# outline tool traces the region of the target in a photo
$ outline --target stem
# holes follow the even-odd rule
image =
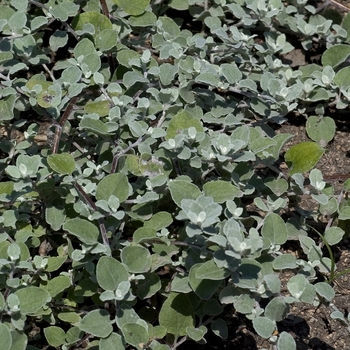
[[[328,243],[322,234],[310,225],[306,225],[315,231],[320,237],[322,240],[328,251],[331,262],[331,267],[330,276],[328,280],[328,283],[332,283],[335,279],[335,261],[333,253]]]
[[[111,174],[116,172],[116,168],[119,160],[121,156],[122,156],[126,153],[131,149],[138,145],[139,143],[143,141],[143,137],[142,136],[138,138],[138,140],[131,144],[126,148],[121,151],[115,155],[114,155],[111,168]]]
[[[57,153],[59,142],[62,134],[62,130],[64,125],[71,113],[78,98],[78,96],[74,96],[70,101],[65,111],[62,116],[58,125],[55,125],[56,130],[55,132],[53,144],[52,149],[52,154],[53,154]]]
[[[76,182],[72,183],[80,195],[84,198],[85,201],[90,207],[94,212],[97,212],[98,210],[95,204],[91,199],[86,193],[82,187]],[[103,219],[99,218],[98,221],[103,242],[107,247],[110,247],[107,235],[106,230]]]

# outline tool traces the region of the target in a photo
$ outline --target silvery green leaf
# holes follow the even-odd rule
[[[323,117],[314,116],[310,116],[306,123],[306,130],[310,138],[315,141],[319,143],[323,147],[334,138],[336,127],[334,120],[332,118],[323,116]]]
[[[121,258],[122,262],[127,268],[130,273],[141,273],[148,272],[151,267],[151,256],[148,250],[141,246],[128,246],[123,248],[121,252]]]
[[[113,332],[108,337],[100,339],[99,346],[99,350],[108,350],[110,349],[121,350],[125,349],[126,345],[125,346],[125,341],[121,335]]]
[[[277,270],[289,269],[293,269],[297,268],[296,259],[296,258],[294,255],[290,254],[282,254],[284,255],[279,255],[273,262],[273,268]]]
[[[273,193],[277,196],[280,196],[288,190],[288,184],[286,180],[282,178],[278,179],[269,178],[265,180],[265,185],[270,188]]]
[[[90,334],[100,337],[105,338],[111,333],[113,329],[108,316],[110,314],[105,310],[94,310],[86,314],[83,318],[79,324],[79,329]]]
[[[277,343],[277,349],[280,350],[295,350],[297,349],[295,341],[293,337],[288,333],[284,331],[280,333]]]
[[[283,298],[284,297],[275,297],[269,302],[265,308],[265,316],[272,320],[273,321],[282,321],[287,315],[289,311],[289,306],[285,302]]]
[[[106,29],[102,31],[101,31],[96,35],[95,39],[96,47],[102,51],[107,51],[113,48],[117,43],[117,35],[118,35],[116,31],[111,29]]]
[[[207,332],[207,328],[203,325],[198,328],[192,327],[193,326],[189,327],[186,328],[186,332],[189,337],[197,342],[201,340]]]
[[[186,294],[176,293],[172,292],[163,304],[159,316],[159,324],[167,329],[167,333],[170,333],[178,337],[186,334],[186,328],[194,325],[194,313],[192,305]]]
[[[167,63],[163,63],[159,68],[160,68],[160,79],[163,85],[170,85],[173,80],[175,76],[178,71],[178,66]]]
[[[266,285],[267,290],[274,294],[279,294],[280,292],[281,286],[281,282],[277,275],[273,274],[266,274],[264,277],[264,281]]]
[[[316,283],[314,286],[316,290],[317,294],[326,300],[330,302],[334,299],[335,293],[334,289],[327,283],[323,282],[318,282],[320,283]]]
[[[282,244],[286,242],[288,235],[288,233],[285,222],[283,220],[280,216],[274,213],[269,213],[271,214],[268,214],[264,221],[264,224],[261,232],[263,236],[268,238],[275,244]]]
[[[128,71],[130,72],[126,72],[123,77],[123,81],[124,85],[128,88],[132,86],[136,83],[138,82],[143,83],[149,83],[149,80],[142,75],[142,74],[135,71]]]
[[[168,17],[159,17],[156,23],[158,32],[162,34],[166,40],[172,40],[176,38],[176,37],[180,35],[180,29],[178,25],[177,25],[175,21]]]
[[[270,337],[276,328],[275,322],[274,322],[269,319],[265,317],[258,317],[253,319],[253,326],[256,332],[262,337],[266,339],[270,338]]]
[[[304,275],[299,274],[290,278],[287,284],[287,287],[292,296],[298,299],[300,298],[304,291],[306,287],[309,283]]]
[[[221,73],[226,79],[230,84],[232,84],[236,83],[242,79],[242,73],[234,63],[230,64],[222,64],[220,67],[220,71]]]
[[[328,244],[330,245],[334,245],[340,242],[342,239],[345,233],[340,227],[329,227],[331,228],[327,228],[324,233],[324,237]]]
[[[68,40],[68,36],[66,32],[59,30],[57,30],[50,38],[49,43],[52,50],[56,51],[60,48],[65,46],[67,44]]]
[[[248,294],[242,294],[236,298],[235,299],[233,303],[233,305],[237,312],[239,312],[243,314],[248,314],[252,313],[255,307],[255,299],[251,296]]]

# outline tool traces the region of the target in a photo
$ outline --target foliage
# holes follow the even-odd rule
[[[225,305],[231,305],[248,319],[261,337],[268,339],[280,349],[296,349],[295,341],[287,332],[276,335],[277,323],[285,318],[293,302],[316,304],[332,302],[334,291],[330,283],[337,275],[331,248],[342,240],[344,230],[331,224],[337,219],[350,220],[349,202],[341,202],[315,166],[336,131],[334,121],[324,115],[327,106],[346,109],[350,98],[349,66],[344,65],[350,55],[350,17],[345,18],[342,26],[326,19],[304,0],[281,1],[277,0],[174,0],[169,2],[144,0],[82,1],[64,0],[40,2],[28,0],[2,0],[0,4],[1,123],[0,200],[0,274],[1,349],[33,349],[42,342],[64,349],[78,348],[84,342],[90,349],[174,349],[189,339],[203,343],[209,328],[222,339],[228,336],[227,326],[222,317]],[[283,148],[293,135],[276,133],[272,126],[282,124],[292,112],[308,117],[306,129],[311,141],[290,148],[286,155],[291,177],[285,176],[275,167]],[[321,65],[311,64],[292,70],[284,57],[295,48],[287,39],[292,34],[307,52],[316,41],[325,48]],[[323,217],[332,217],[320,240],[328,250],[324,250],[305,224],[318,221]],[[314,212],[303,211],[298,205],[302,194],[310,194],[319,208]],[[39,118],[50,121],[47,145],[38,143]],[[304,254],[299,257],[283,252],[283,246],[290,242],[300,245]],[[286,294],[281,287],[281,274],[286,270],[295,273],[288,282]],[[43,331],[36,339],[31,339],[31,328],[36,323]],[[344,315],[335,309],[331,316],[349,325]],[[310,186],[306,187],[303,173],[309,170]],[[294,207],[299,216],[285,218]]]

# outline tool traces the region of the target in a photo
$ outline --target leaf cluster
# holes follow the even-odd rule
[[[55,348],[76,349],[84,342],[92,349],[175,349],[189,339],[203,343],[209,330],[225,340],[228,336],[228,328],[222,314],[228,304],[252,322],[255,332],[281,349],[296,349],[295,340],[286,332],[276,335],[277,323],[287,317],[291,303],[302,302],[316,305],[331,303],[335,295],[331,282],[338,276],[331,248],[342,240],[345,230],[332,224],[350,219],[350,203],[339,199],[315,166],[335,132],[335,122],[325,115],[327,107],[348,108],[350,89],[347,61],[350,54],[350,16],[346,17],[340,26],[325,18],[305,0],[286,2],[278,0],[174,0],[169,2],[148,0],[54,1],[11,0],[0,2],[0,148],[1,152],[0,169],[0,348],[8,350],[36,349],[44,342]],[[293,135],[276,133],[274,126],[284,123],[292,112],[307,117],[306,131],[311,141],[291,147],[284,156],[291,169],[288,177],[277,169],[283,148]],[[292,35],[306,52],[316,43],[325,48],[321,65],[311,64],[292,69],[285,57],[295,48],[289,40]],[[307,224],[318,224],[324,217],[331,218],[320,239],[311,234]],[[298,203],[304,194],[310,195],[317,208],[312,212],[302,210]],[[301,256],[285,252],[284,245],[292,243],[301,247]],[[41,339],[30,339],[32,324],[42,327]],[[281,288],[281,275],[286,271],[292,272],[286,291]],[[350,321],[336,309],[331,316],[346,324]],[[344,191],[350,190],[346,181]]]

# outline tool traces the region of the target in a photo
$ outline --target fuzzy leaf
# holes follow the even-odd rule
[[[323,66],[327,66],[328,65],[332,67],[332,68],[336,68],[341,64],[347,60],[347,59],[350,55],[350,45],[342,44],[337,44],[339,45],[334,45],[327,49],[323,54],[321,61]]]
[[[195,128],[197,132],[203,132],[203,127],[200,120],[197,118],[192,116],[189,112],[185,111],[181,111],[174,116],[169,123],[167,130],[167,133],[165,138],[166,140],[173,139],[178,133],[191,127]]]
[[[22,314],[31,314],[36,312],[50,301],[52,300],[49,294],[45,289],[33,286],[29,286],[18,290],[14,294],[19,298],[20,304],[20,310]]]
[[[288,333],[284,331],[279,335],[279,338],[277,342],[277,350],[296,350],[296,344],[294,338]]]
[[[106,116],[108,115],[109,111],[109,101],[105,100],[106,101],[95,101],[87,103],[84,107],[84,110],[88,113],[95,113],[101,117]]]
[[[228,200],[232,200],[237,197],[241,197],[242,193],[237,187],[226,181],[219,180],[217,181],[213,181],[205,183],[203,187],[203,191],[205,196],[213,198],[214,202],[219,203],[223,203],[227,201]]]
[[[86,315],[84,317],[78,326],[80,330],[98,337],[106,338],[113,330],[110,319],[109,318],[110,314],[106,310],[100,309],[91,311]]]
[[[189,277],[189,283],[192,289],[201,299],[205,300],[210,299],[215,292],[221,284],[221,280],[217,280],[201,279],[196,277],[196,274],[199,268],[202,264],[198,263],[198,264],[193,265],[190,270]]]
[[[135,323],[124,323],[121,329],[124,336],[125,341],[129,344],[135,347],[140,350],[144,348],[144,344],[148,343],[149,337],[148,332],[146,328],[139,324]]]
[[[12,340],[10,331],[8,327],[3,323],[1,324],[0,325],[0,348],[3,350],[10,350],[12,347]]]
[[[78,239],[87,244],[96,244],[98,239],[99,234],[99,230],[98,229],[94,224],[87,220],[78,218],[74,218],[74,219],[69,220],[63,225],[63,229],[67,231],[71,234],[77,237]]]
[[[63,329],[59,327],[55,326],[52,326],[44,328],[44,334],[47,341],[49,345],[51,345],[53,347],[58,347],[65,343],[65,337],[66,335]]]
[[[288,237],[288,231],[285,223],[281,217],[277,214],[273,213],[269,213],[265,219],[263,228],[262,229],[262,234],[263,236],[268,238],[275,244],[282,244],[286,242]]]
[[[113,0],[113,1],[116,5],[120,7],[127,13],[131,15],[136,16],[140,15],[144,12],[148,5],[150,1],[151,0]]]
[[[72,26],[74,30],[79,30],[79,31],[83,30],[85,24],[92,24],[95,29],[94,37],[101,33],[104,30],[108,29],[112,30],[112,24],[110,20],[104,15],[98,12],[92,11],[88,11],[86,12],[80,13],[79,15],[75,16],[72,22]]]
[[[151,265],[151,256],[148,250],[141,246],[128,246],[123,248],[121,252],[121,259],[124,265],[126,265],[130,273],[140,273],[149,272]]]
[[[317,293],[318,294],[327,301],[330,302],[334,299],[335,293],[334,289],[327,283],[323,282],[319,282],[314,285],[315,288]]]
[[[333,81],[339,88],[347,89],[346,90],[350,88],[350,77],[349,79],[350,73],[350,67],[346,67],[341,69],[335,74]]]
[[[337,227],[329,227],[331,228],[327,228],[324,233],[324,237],[329,245],[334,245],[340,242],[342,239],[345,233],[341,228]]]
[[[167,332],[174,335],[175,337],[182,336],[186,335],[186,328],[194,325],[194,314],[191,302],[185,294],[171,293],[163,304],[159,314],[159,324],[166,328]]]
[[[268,304],[265,308],[265,316],[267,317],[273,321],[282,321],[287,315],[289,310],[288,303],[287,305],[282,297],[274,297]]]
[[[111,195],[113,195],[118,198],[120,202],[124,202],[129,196],[130,187],[127,176],[121,173],[114,174],[110,174],[105,177],[101,180],[97,186],[96,193],[96,200],[104,200],[108,201]]]
[[[121,335],[117,333],[112,333],[106,338],[104,338],[100,339],[99,350],[125,350],[125,345],[123,339]]]
[[[57,231],[60,229],[64,222],[66,217],[64,208],[59,208],[52,206],[48,206],[45,210],[45,216],[47,223],[51,226],[52,230]]]
[[[330,142],[333,138],[335,134],[336,126],[333,118],[323,116],[323,117],[314,116],[310,116],[306,123],[306,130],[308,135],[313,141],[317,142],[321,145],[325,146],[324,142],[325,143]]]
[[[269,319],[265,317],[257,317],[253,319],[253,326],[258,335],[266,339],[270,338],[276,327],[275,323]]]
[[[75,169],[75,162],[73,156],[69,153],[63,153],[59,154],[53,154],[48,156],[47,161],[51,169],[55,172],[59,174],[72,174]]]
[[[219,268],[212,259],[208,261],[202,264],[200,264],[196,272],[195,277],[198,279],[221,280],[224,279],[230,275],[230,271],[223,268]]]
[[[104,256],[99,259],[96,268],[96,275],[97,281],[101,288],[108,290],[116,290],[119,284],[123,281],[128,281],[129,275],[127,270],[124,265],[115,259],[111,257]]]
[[[297,267],[296,261],[296,257],[294,255],[290,254],[284,254],[277,256],[273,262],[273,268],[277,270],[289,269],[293,269]]]
[[[182,180],[174,180],[170,182],[169,183],[169,189],[173,200],[178,207],[181,207],[181,203],[182,199],[191,199],[195,200],[196,199],[201,195],[201,191],[199,190],[197,186],[189,182]]]
[[[60,293],[69,288],[71,284],[70,279],[68,276],[58,276],[49,280],[47,284],[46,288],[52,298],[56,296]]]
[[[187,327],[187,329],[186,331],[188,336],[195,341],[198,342],[202,339],[207,332],[207,328],[203,325],[198,328],[192,327],[194,326]]]

